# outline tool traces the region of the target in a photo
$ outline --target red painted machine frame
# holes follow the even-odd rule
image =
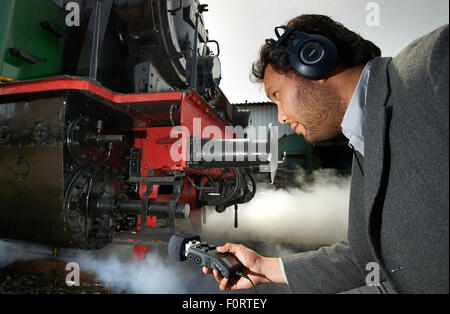
[[[83,78],[67,76],[62,76],[28,81],[14,82],[0,85],[0,95],[10,95],[62,90],[78,90],[101,102],[134,118],[134,147],[141,149],[141,172],[143,176],[150,170],[161,171],[167,175],[172,171],[183,171],[190,175],[196,176],[206,174],[215,177],[223,176],[220,169],[211,169],[204,171],[188,168],[187,157],[175,162],[170,156],[171,147],[179,139],[169,138],[173,126],[168,126],[167,120],[177,121],[176,125],[183,127],[192,135],[202,137],[203,129],[209,126],[215,126],[220,128],[224,137],[226,123],[203,99],[196,91],[182,91],[158,93],[130,94],[123,94],[115,93],[93,82]],[[195,208],[196,198],[196,190],[186,178],[184,188],[179,198],[179,202],[191,204],[191,216],[198,219],[200,212],[200,208]],[[170,195],[158,195],[158,185],[154,187],[149,199],[155,201],[166,201],[170,200]],[[135,246],[133,256],[138,259],[142,258],[149,247]],[[194,130],[193,122],[196,117],[201,120],[201,130]],[[154,227],[156,222],[155,217],[148,217],[147,226]],[[168,117],[172,106],[179,106],[180,110],[174,111],[172,118]],[[144,196],[145,186],[140,187],[140,199]],[[138,216],[138,224],[142,222]]]

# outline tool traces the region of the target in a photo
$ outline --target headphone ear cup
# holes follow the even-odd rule
[[[319,80],[327,77],[332,70],[336,67],[339,58],[337,49],[334,43],[325,36],[305,33],[290,27],[284,26],[275,27],[275,32],[279,40],[267,39],[266,43],[284,51],[288,55],[291,66],[302,76],[311,80]],[[284,29],[285,31],[281,36],[278,29]]]
[[[290,53],[290,62],[292,66],[298,73],[306,78],[313,80],[319,80],[325,78],[336,66],[338,62],[338,52],[336,47],[332,41],[325,37],[320,35],[308,35],[309,39],[299,44],[296,48],[294,53]]]

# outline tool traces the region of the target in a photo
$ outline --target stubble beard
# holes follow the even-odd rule
[[[334,138],[342,132],[341,124],[345,113],[345,106],[343,101],[337,90],[331,87],[322,87],[320,88],[314,87],[309,83],[297,87],[297,97],[296,114],[302,124],[306,130],[306,134],[303,134],[306,141],[313,144]]]

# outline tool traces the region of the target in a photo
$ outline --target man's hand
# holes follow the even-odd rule
[[[261,256],[254,251],[242,245],[236,244],[228,243],[223,246],[217,247],[217,251],[221,253],[231,253],[235,255],[245,267],[243,273],[249,277],[256,286],[262,283],[274,282],[281,283],[286,283],[283,278],[278,258],[269,258]],[[230,278],[224,278],[217,269],[212,270],[206,267],[203,267],[203,272],[212,275],[220,285],[220,290],[231,290],[248,289],[252,288],[250,281],[245,278],[234,276]]]

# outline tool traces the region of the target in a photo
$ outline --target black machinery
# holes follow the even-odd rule
[[[188,160],[199,152],[192,151],[180,161],[171,160],[169,152],[176,139],[170,138],[171,129],[183,127],[191,133],[185,145],[201,142],[203,146],[210,137],[194,136],[192,119],[201,118],[203,129],[214,125],[222,130],[228,126],[247,126],[249,115],[232,106],[218,86],[221,78],[218,42],[209,39],[202,15],[208,8],[197,0],[71,0],[71,6],[79,9],[80,26],[68,26],[63,23],[67,15],[77,13],[66,10],[66,1],[39,0],[42,6],[58,6],[51,18],[48,10],[36,12],[36,24],[29,27],[38,28],[43,48],[12,38],[4,49],[6,57],[0,75],[8,82],[0,85],[0,237],[44,243],[60,247],[99,248],[113,241],[133,245],[146,245],[156,241],[167,241],[174,232],[176,217],[187,217],[207,205],[216,206],[217,211],[249,201],[255,193],[256,185],[248,168],[270,163],[272,172],[278,159],[268,147],[254,160],[249,160],[251,139],[239,138],[215,139],[223,144],[237,142],[247,143],[239,154],[248,156],[244,161],[206,162],[200,157],[198,163]],[[39,51],[49,51],[63,43],[59,73],[42,71],[48,60]],[[19,12],[29,1],[17,0],[15,8],[7,7],[12,12]],[[165,222],[162,226],[155,226],[155,216]],[[18,17],[15,23],[27,23]]]

